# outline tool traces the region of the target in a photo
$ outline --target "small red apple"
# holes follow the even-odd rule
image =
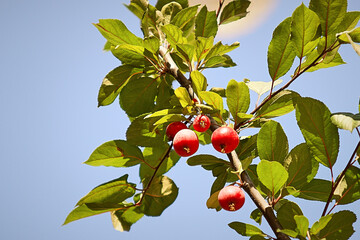
[[[218,128],[212,133],[211,140],[213,147],[218,151],[222,153],[230,153],[231,151],[235,150],[239,143],[239,137],[237,133],[234,129],[227,126],[221,126],[223,127]]]
[[[210,124],[211,126],[210,120],[206,115],[197,115],[193,122],[194,131],[195,130],[199,132],[205,132],[208,128],[209,130]]]
[[[220,206],[224,209],[228,211],[235,211],[239,209],[244,205],[245,199],[245,195],[242,189],[241,188],[236,186],[230,185],[221,189],[218,195],[218,199]]]
[[[178,132],[183,129],[187,129],[187,127],[184,123],[177,121],[179,122],[173,122],[168,125],[166,129],[166,134],[168,138],[170,141],[173,140],[173,139],[177,132]]]
[[[197,136],[196,133],[189,129],[181,129],[175,136],[173,142],[174,149],[177,154],[183,157],[185,157],[189,156],[193,154],[198,150],[199,146],[199,141]]]

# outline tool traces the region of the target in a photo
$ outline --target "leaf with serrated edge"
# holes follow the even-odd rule
[[[248,12],[247,11],[248,6],[249,8],[250,2],[251,1],[245,0],[235,0],[230,2],[226,5],[221,13],[220,17],[220,21],[219,25],[221,24],[225,24],[230,23],[234,21],[238,20],[246,16]]]
[[[316,13],[309,9],[302,3],[294,12],[292,16],[291,33],[291,39],[294,43],[295,49],[296,47],[298,57],[302,57],[308,54],[313,49],[312,45],[306,45],[313,40],[317,32],[318,28],[320,24],[320,20]]]
[[[215,36],[217,32],[218,28],[217,20],[215,11],[208,11],[206,5],[204,5],[201,9],[196,18],[196,22],[195,33],[197,37],[208,37]]]
[[[273,196],[283,187],[286,182],[288,178],[288,174],[284,167],[278,162],[273,161],[261,160],[257,168],[257,172],[259,179],[264,186],[271,191]]]
[[[290,69],[293,63],[296,54],[293,48],[293,44],[290,40],[290,34],[291,16],[279,24],[279,26],[274,30],[272,39],[268,48],[268,67],[269,73],[273,81],[274,81],[287,73]]]
[[[285,158],[288,153],[288,141],[286,135],[281,126],[278,122],[273,121],[269,121],[264,124],[261,128],[257,137],[257,146],[258,152],[260,159],[263,159],[271,161],[276,161],[283,164]]]
[[[235,126],[239,121],[238,113],[246,113],[249,107],[250,103],[250,95],[248,86],[243,82],[238,82],[235,80],[230,80],[227,86],[226,90],[226,94],[227,98],[226,97],[227,104],[231,114],[235,120]]]
[[[331,115],[331,119],[332,123],[336,125],[339,128],[350,131],[351,132],[356,128],[360,126],[360,114],[355,114],[343,112],[338,112],[340,113],[335,113]]]
[[[339,149],[339,139],[338,130],[335,125],[330,121],[331,114],[329,110],[326,105],[319,101],[311,98],[295,98],[296,114],[297,123],[315,159],[327,167],[332,168],[336,161]]]

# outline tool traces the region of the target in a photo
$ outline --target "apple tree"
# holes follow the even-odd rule
[[[342,46],[351,46],[360,56],[360,29],[357,25],[360,18],[360,12],[347,12],[347,0],[311,0],[308,6],[302,4],[295,9],[291,16],[282,21],[275,29],[267,53],[269,81],[265,82],[230,80],[225,89],[214,86],[206,79],[206,70],[212,68],[228,68],[236,65],[229,53],[240,45],[236,42],[230,45],[214,40],[218,30],[223,25],[246,17],[251,2],[247,0],[220,1],[217,11],[209,11],[205,5],[189,6],[188,0],[159,1],[153,6],[146,0],[131,0],[126,7],[139,18],[143,37],[136,36],[118,19],[102,19],[94,25],[106,40],[104,49],[111,52],[121,64],[107,74],[101,84],[98,96],[98,106],[111,105],[118,97],[120,105],[130,120],[125,139],[109,141],[96,148],[85,163],[92,166],[108,166],[122,168],[138,166],[140,186],[128,181],[128,174],[97,186],[77,202],[76,206],[67,217],[64,224],[87,217],[109,212],[113,222],[120,230],[129,231],[131,226],[145,216],[158,216],[177,199],[178,187],[166,174],[183,157],[187,157],[188,165],[201,167],[215,176],[207,203],[209,209],[234,211],[242,207],[245,197],[254,202],[257,208],[250,215],[260,226],[239,222],[230,222],[228,226],[238,233],[253,240],[270,239],[348,239],[354,232],[355,213],[348,210],[336,211],[336,206],[350,204],[360,199],[360,170],[359,165],[360,141],[356,145],[347,164],[337,177],[333,171],[339,152],[339,129],[344,129],[360,136],[360,114],[344,112],[332,113],[323,102],[291,90],[290,85],[305,73],[344,64],[339,51]],[[281,125],[276,119],[293,111],[304,141],[289,150],[288,138]],[[324,208],[319,219],[311,224],[297,203],[289,198],[323,202]],[[196,154],[197,149],[211,143],[215,152],[223,153],[220,158],[211,153],[205,154]],[[327,168],[331,175],[331,179],[323,179],[317,176],[319,166]],[[254,109],[250,109],[250,91],[256,92],[259,97]],[[263,217],[274,233],[266,233],[261,230],[260,222]],[[249,128],[257,129],[256,134],[243,137],[242,131]],[[285,83],[278,79],[294,69]],[[259,103],[260,95],[266,96]]]

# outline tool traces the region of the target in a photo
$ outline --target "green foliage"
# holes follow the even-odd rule
[[[230,45],[214,41],[219,28],[223,25],[247,17],[250,0],[230,0],[216,11],[208,11],[206,6],[189,6],[188,0],[158,0],[154,7],[146,0],[133,0],[125,7],[139,18],[143,36],[139,37],[132,33],[122,21],[114,19],[102,19],[94,25],[106,41],[104,49],[111,52],[119,61],[119,66],[108,73],[103,80],[98,93],[98,107],[112,104],[119,95],[119,106],[131,120],[126,132],[126,140],[115,140],[106,142],[94,150],[85,164],[93,166],[122,167],[138,167],[141,188],[129,182],[127,173],[121,177],[97,186],[81,199],[65,220],[64,224],[101,213],[110,212],[114,228],[120,231],[129,231],[133,225],[144,216],[159,216],[177,199],[178,187],[166,174],[176,165],[180,158],[169,143],[165,133],[167,127],[171,122],[182,121],[191,129],[194,116],[202,113],[211,118],[212,127],[204,133],[196,133],[202,145],[210,144],[212,130],[227,123],[240,134],[240,143],[234,152],[227,155],[230,161],[216,157],[210,153],[191,156],[187,161],[188,166],[199,166],[212,173],[214,178],[206,204],[208,208],[219,210],[218,193],[227,183],[236,184],[244,188],[253,200],[263,202],[251,214],[250,218],[261,224],[263,215],[269,224],[274,224],[267,214],[276,212],[276,217],[283,229],[276,227],[275,235],[282,233],[290,237],[300,239],[348,239],[354,231],[353,224],[356,220],[356,215],[349,211],[331,213],[336,206],[352,203],[360,199],[360,169],[356,166],[360,148],[355,149],[352,158],[338,177],[333,170],[337,160],[340,145],[338,128],[352,132],[360,126],[359,113],[338,112],[332,114],[326,105],[318,100],[302,96],[288,89],[291,83],[304,73],[345,64],[338,49],[348,43],[360,55],[360,29],[357,25],[360,19],[360,12],[347,12],[347,0],[311,0],[309,6],[302,4],[274,29],[267,53],[268,71],[271,78],[267,81],[252,81],[245,79],[242,83],[233,79],[227,83],[226,89],[212,86],[205,74],[207,68],[232,67],[237,65],[228,54],[239,47],[238,41]],[[270,119],[288,114],[294,110],[299,130],[306,141],[289,150],[288,137],[280,124]],[[325,207],[321,218],[310,227],[310,223],[297,204],[286,199],[289,195],[295,200],[299,198],[324,203]],[[254,240],[269,239],[271,235],[248,223],[233,222],[228,225],[241,235]],[[330,180],[319,178],[317,174],[320,164],[325,165],[332,175]],[[250,89],[258,95],[255,109],[248,113],[251,101]],[[286,74],[292,69],[294,63],[298,62],[289,80],[284,85],[280,77],[287,78]],[[258,128],[252,136],[244,136],[242,131],[249,127]],[[260,207],[269,203],[267,210]],[[269,93],[260,103],[262,95]],[[249,176],[253,181],[249,181],[243,175]],[[329,203],[335,203],[329,211]],[[260,194],[267,200],[259,199]],[[180,85],[173,84],[176,80]]]

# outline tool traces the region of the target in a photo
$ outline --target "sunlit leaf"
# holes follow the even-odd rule
[[[288,178],[288,174],[284,167],[278,162],[273,161],[261,160],[257,168],[257,172],[259,179],[263,185],[271,191],[273,196],[283,187],[286,182]]]
[[[190,77],[191,75],[191,78],[194,90],[197,94],[202,91],[206,91],[207,85],[207,80],[204,75],[200,72],[196,70],[197,71],[192,71]]]
[[[169,178],[165,176],[159,176],[154,179],[146,193],[146,194],[143,200],[144,207],[144,211],[145,215],[150,216],[160,216],[164,210],[172,204],[176,200],[178,193],[178,188],[173,181]],[[150,177],[144,181],[144,186],[146,186],[150,180]]]
[[[177,87],[179,88],[175,89],[175,94],[179,100],[181,104],[181,105],[183,108],[187,106],[192,104],[193,103],[191,99],[187,90],[183,87]]]
[[[130,231],[131,226],[144,216],[144,214],[139,206],[135,206],[127,208],[124,209],[111,212],[111,217],[114,229],[115,229],[122,232],[125,231]]]
[[[104,204],[121,203],[128,198],[135,194],[135,189],[136,185],[131,183],[127,181],[128,176],[127,174],[119,178],[100,185],[91,190],[87,195],[80,199],[76,205],[79,206],[85,204],[95,203],[96,204]]]
[[[339,128],[352,132],[355,128],[360,126],[360,114],[356,114],[341,112],[337,113],[335,113],[331,115],[331,119],[332,123],[336,125]]]
[[[348,204],[360,199],[360,169],[354,166],[351,166],[346,172],[344,176],[341,180],[339,184],[334,193],[335,197],[335,198],[338,202],[338,204]]]
[[[208,11],[206,5],[204,5],[201,9],[196,18],[196,22],[195,33],[197,37],[208,37],[215,36],[217,32],[218,28],[217,20],[215,11]]]
[[[332,168],[336,161],[339,149],[339,139],[338,130],[335,125],[330,121],[331,114],[329,110],[324,103],[314,99],[310,98],[295,98],[296,113],[296,117],[298,125],[310,149],[312,154],[316,160],[327,167]]]
[[[309,227],[309,221],[305,216],[301,215],[296,215],[295,214],[294,219],[296,223],[296,228],[298,235],[299,235],[304,238],[308,237],[307,236],[307,232]]]
[[[155,7],[160,10],[171,1],[168,0],[158,0],[156,3]],[[187,8],[189,5],[188,0],[172,0],[172,2],[178,3],[182,8]]]
[[[226,91],[227,101],[227,105],[231,114],[235,120],[235,125],[239,122],[239,118],[237,114],[240,113],[246,113],[249,107],[250,103],[250,95],[248,86],[243,82],[238,82],[235,80],[230,80],[227,86]]]
[[[294,59],[296,55],[293,45],[290,39],[291,28],[290,28],[292,20],[291,17],[289,17],[279,24],[279,26],[274,30],[272,38],[268,50],[268,67],[269,73],[273,81],[274,81],[287,73],[290,69],[293,63]]]
[[[199,94],[199,95],[204,101],[215,109],[220,110],[218,111],[222,112],[224,108],[223,107],[223,100],[220,95],[217,94],[213,92],[205,91],[201,91]]]
[[[131,32],[127,29],[127,28],[120,20],[114,19],[100,19],[98,24],[93,24],[107,40],[114,46],[116,46],[120,44],[130,44],[140,46],[142,46],[142,39],[136,36]]]
[[[255,119],[260,118],[272,118],[284,115],[294,110],[293,99],[298,96],[298,94],[287,90],[284,90],[279,93],[266,102],[255,114]]]
[[[156,167],[158,167],[155,176],[159,176],[164,174],[169,171],[172,167],[176,165],[180,158],[181,157],[172,150],[169,154],[164,160],[165,153],[169,150],[169,146],[164,145],[162,148],[161,146],[155,147],[146,147],[143,152],[144,156],[144,159],[147,164],[141,164],[140,166],[139,175],[142,180],[151,177],[155,172]]]
[[[313,40],[317,32],[318,28],[320,24],[320,20],[316,13],[309,9],[302,3],[293,13],[292,17],[291,32],[291,38],[297,51],[297,56],[300,57],[307,55],[313,48],[313,46],[307,44]]]
[[[128,167],[133,166],[139,164],[144,161],[142,153],[138,147],[127,142],[123,140],[115,140],[104,143],[100,147],[96,148],[87,161],[83,163],[93,166],[103,166],[124,167]]]
[[[332,185],[330,181],[325,180],[321,179],[313,179],[312,181],[301,188],[299,194],[295,196],[297,197],[309,200],[325,202],[327,201],[331,190]]]
[[[175,25],[181,29],[184,33],[186,33],[193,28],[194,24],[195,24],[196,14],[198,10],[198,5],[194,6],[193,6],[186,8],[185,8],[175,15],[175,17],[171,20],[171,24]]]
[[[211,209],[215,209],[216,211],[220,211],[222,209],[219,203],[218,199],[218,195],[220,191],[220,190],[212,194],[211,195],[208,199],[206,203],[207,208]]]
[[[182,30],[178,27],[174,25],[170,24],[166,24],[168,25],[162,26],[161,30],[166,34],[166,40],[170,43],[173,48],[176,48],[177,44],[187,43],[187,39],[182,36],[183,34]]]
[[[331,219],[332,218],[332,214],[331,214],[329,215],[328,215],[321,217],[318,221],[314,223],[310,230],[310,233],[313,234],[318,234],[320,230],[322,230],[325,226],[326,228],[326,226]]]
[[[283,82],[281,81],[283,80],[279,79],[275,81],[274,80],[273,85],[272,85],[272,81],[268,82],[256,81],[250,81],[246,82],[246,84],[249,88],[250,89],[255,92],[260,96],[269,91],[270,91],[272,86],[273,86],[274,87]]]
[[[144,77],[140,78],[135,78],[130,80],[122,89],[120,93],[120,104],[122,108],[127,114],[128,116],[132,117],[136,117],[144,113],[150,112],[154,109],[155,105],[155,100],[157,93],[158,83],[156,79],[148,77]]]
[[[103,106],[111,104],[116,98],[119,94],[121,90],[132,76],[139,74],[140,74],[144,71],[142,69],[127,65],[123,65],[116,68],[107,74],[102,83],[98,94],[98,106]]]

